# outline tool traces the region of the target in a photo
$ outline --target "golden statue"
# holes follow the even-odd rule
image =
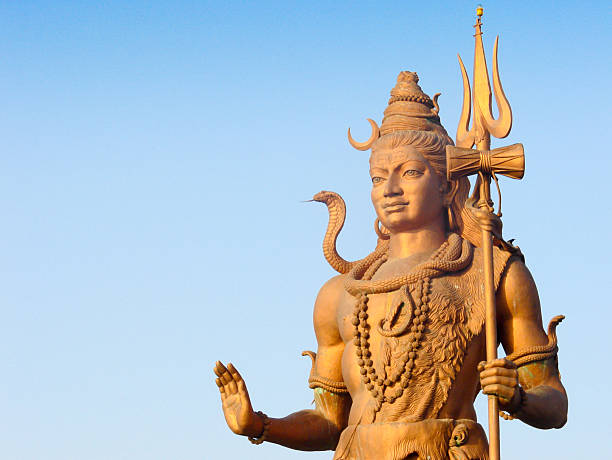
[[[372,150],[369,162],[372,182],[371,198],[377,217],[374,227],[379,239],[375,250],[361,261],[348,262],[337,253],[334,243],[344,223],[345,207],[342,198],[333,192],[320,192],[313,199],[327,204],[330,218],[323,245],[325,258],[339,274],[322,286],[314,306],[314,324],[318,345],[317,353],[303,352],[314,360],[308,384],[314,391],[316,407],[276,420],[252,409],[245,382],[235,367],[217,362],[214,369],[227,424],[234,433],[247,436],[255,445],[266,441],[301,450],[335,450],[335,460],[438,460],[499,459],[498,413],[506,419],[516,418],[537,428],[559,428],[566,423],[567,397],[558,372],[556,326],[564,317],[554,317],[545,333],[543,328],[537,289],[519,249],[506,242],[501,235],[501,213],[494,214],[489,191],[492,178],[497,184],[497,173],[520,179],[525,168],[521,144],[490,150],[490,135],[501,138],[511,131],[512,114],[499,79],[496,41],[494,54],[493,87],[500,114],[496,121],[491,114],[491,91],[483,50],[479,9],[477,22],[472,129],[468,129],[471,116],[471,90],[465,68],[460,60],[465,98],[455,146],[440,122],[437,95],[431,98],[421,91],[416,73],[400,72],[380,127],[371,119],[372,137],[362,144],[353,140],[349,131],[349,141],[358,150]],[[489,440],[477,421],[473,402],[480,390],[489,396]],[[500,342],[508,355],[500,360],[495,356]],[[479,174],[471,196],[469,174]]]

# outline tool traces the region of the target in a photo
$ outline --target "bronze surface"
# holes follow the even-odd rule
[[[335,192],[320,192],[312,199],[326,204],[330,218],[323,244],[324,257],[339,274],[323,285],[314,305],[314,325],[318,347],[317,352],[304,352],[313,359],[308,385],[314,390],[315,409],[300,411],[278,419],[253,410],[244,379],[233,365],[217,362],[214,369],[227,425],[234,433],[248,437],[256,444],[266,441],[301,450],[335,450],[334,460],[405,459],[499,459],[499,409],[507,420],[515,418],[537,428],[561,428],[567,420],[567,397],[557,369],[557,341],[555,329],[563,317],[554,317],[547,334],[543,329],[537,288],[519,250],[503,240],[501,229],[501,211],[495,215],[489,187],[498,174],[520,179],[524,172],[524,155],[521,143],[491,150],[490,137],[507,137],[512,125],[512,112],[499,78],[496,41],[494,53],[493,90],[500,111],[497,121],[492,116],[491,91],[481,38],[482,10],[479,6],[476,30],[473,93],[463,63],[464,102],[455,145],[438,119],[437,95],[431,98],[422,92],[416,72],[400,72],[380,127],[371,119],[371,138],[360,144],[349,135],[349,143],[359,150],[373,149],[370,157],[371,197],[377,217],[375,227],[379,243],[366,258],[351,262],[338,255],[335,242],[344,223],[346,210],[343,199]],[[476,419],[473,401],[480,390],[489,397],[489,441]],[[479,175],[471,197],[467,175]],[[507,358],[497,358],[497,344],[502,343]]]

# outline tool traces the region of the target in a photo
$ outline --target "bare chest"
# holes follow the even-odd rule
[[[362,306],[362,297],[354,297],[345,293],[338,312],[337,322],[345,347],[342,363],[343,376],[356,404],[377,397],[388,403],[382,409],[385,418],[400,419],[410,414],[420,417],[437,416],[447,400],[450,388],[463,364],[464,358],[470,348],[481,348],[479,340],[474,340],[480,331],[482,310],[479,300],[466,296],[462,284],[466,281],[458,274],[405,285],[394,291],[367,295],[367,311]],[[381,280],[407,272],[411,267],[397,265],[387,267],[383,265],[377,274]],[[406,409],[394,414],[395,400],[405,401],[399,405]],[[476,386],[475,380],[469,386]]]
[[[337,319],[340,332],[345,344],[349,345],[354,342],[358,327],[358,321],[366,321],[369,329],[377,330],[381,324],[398,302],[402,300],[398,290],[377,294],[368,294],[367,318],[359,318],[359,299],[345,292],[338,313]],[[382,265],[372,278],[373,281],[393,278],[407,273],[417,265],[426,259],[426,255],[418,255],[411,258],[388,262]],[[371,333],[370,338],[373,345],[380,340],[381,334]],[[408,312],[410,306],[401,304],[398,316]],[[412,296],[420,294],[413,291]]]

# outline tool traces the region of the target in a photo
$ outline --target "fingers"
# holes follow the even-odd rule
[[[515,369],[491,368],[481,372],[480,377],[480,382],[483,393],[490,395],[492,394],[498,396],[503,402],[507,402],[511,400],[518,387],[518,375]]]
[[[478,365],[478,370],[480,373],[481,386],[487,385],[484,381],[485,379],[493,377],[505,377],[515,379],[518,385],[518,372],[516,366],[510,361],[503,359],[498,359],[486,363],[481,361]]]
[[[224,385],[228,382],[227,378],[224,374],[226,373],[226,369],[224,365],[219,361],[217,361],[213,370],[219,379]]]
[[[245,386],[244,380],[241,375],[231,362],[229,363],[227,367],[230,374],[236,383],[237,385],[238,391],[242,392],[246,392],[246,384]]]
[[[480,377],[481,383],[485,379],[490,377],[494,377],[496,376],[501,377],[518,378],[518,372],[514,369],[509,369],[496,367],[492,368],[486,369],[480,372]]]
[[[484,362],[478,363],[478,370],[480,373],[480,382],[483,393],[489,395],[495,395],[499,397],[502,402],[509,402],[513,397],[519,384],[516,365],[511,361],[502,358]]]
[[[510,369],[515,369],[517,368],[513,361],[508,360],[504,358],[500,358],[486,362],[483,361],[479,363],[478,368],[480,372],[485,369],[489,369],[493,367],[496,367]]]
[[[231,394],[236,393],[238,388],[233,376],[223,364],[218,360],[213,370],[216,375],[217,375],[218,379],[222,384],[225,392]]]
[[[243,379],[232,363],[229,363],[227,367],[228,370],[233,379],[237,382]]]
[[[223,388],[224,391],[231,394],[235,392],[235,383],[231,375],[225,366],[219,361],[217,361],[213,370],[216,375],[217,375],[217,379],[221,384],[220,388]]]
[[[483,390],[489,386],[494,385],[502,385],[514,389],[518,384],[517,378],[509,377],[492,376],[481,380],[481,386]]]
[[[225,402],[227,394],[226,396],[226,393],[225,388],[223,384],[219,378],[218,378],[214,380],[216,381],[215,382],[219,388],[220,393],[222,402]]]
[[[217,361],[215,366],[214,369],[215,374],[216,374],[224,385],[225,385],[229,384],[232,379],[231,375],[225,366],[219,361]]]
[[[516,390],[516,387],[510,387],[505,385],[497,384],[492,384],[482,388],[483,393],[489,395],[495,395],[499,398],[501,402],[505,403],[509,403],[512,399]]]
[[[227,377],[229,390],[233,393],[237,392],[237,383],[235,379],[234,380],[234,376],[226,367],[224,375],[225,376]],[[233,367],[230,362],[229,366]]]
[[[218,376],[215,380],[215,382],[219,389],[221,396],[222,401],[225,401],[227,395],[226,386],[224,382],[223,376],[223,372],[220,370],[219,366],[220,362],[218,361],[213,369],[214,373]]]

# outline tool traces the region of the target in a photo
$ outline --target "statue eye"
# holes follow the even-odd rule
[[[383,182],[385,179],[381,177],[377,176],[373,177],[372,178],[372,183],[375,185]]]
[[[407,169],[403,174],[404,177],[416,177],[422,175],[422,172],[414,169]]]

